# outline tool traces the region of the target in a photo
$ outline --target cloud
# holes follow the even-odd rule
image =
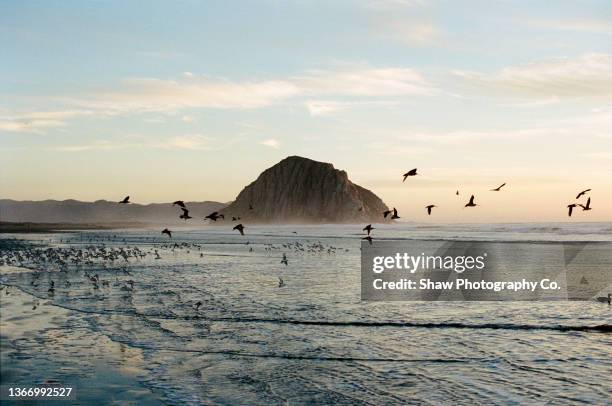
[[[393,21],[385,23],[386,29],[390,31],[389,36],[402,42],[408,45],[421,47],[438,43],[441,41],[442,35],[439,29],[431,22],[411,20],[406,20],[404,21]]]
[[[521,65],[506,67],[493,74],[463,71],[453,71],[454,75],[463,80],[466,85],[485,91],[492,92],[498,95],[504,95],[528,98],[589,98],[612,99],[612,56],[608,54],[593,53],[574,58],[558,58],[539,61]]]
[[[70,145],[65,145],[49,147],[50,150],[68,152],[99,151],[106,151],[131,148],[177,149],[184,150],[208,150],[217,149],[214,139],[200,134],[190,134],[188,135],[174,136],[166,139],[156,140],[148,140],[146,137],[134,135],[125,137],[130,141],[121,140],[119,141],[98,141],[86,144]]]
[[[366,66],[345,66],[338,69],[309,71],[302,74],[273,80],[251,81],[236,81],[191,75],[172,80],[149,78],[135,78],[123,80],[117,88],[111,90],[99,91],[84,97],[60,99],[66,104],[84,109],[121,114],[155,112],[167,112],[172,113],[189,108],[236,109],[252,109],[266,107],[297,98],[324,96],[361,97],[387,97],[424,96],[433,94],[435,90],[432,85],[415,70],[408,68],[374,68]]]
[[[590,19],[568,19],[564,20],[535,20],[519,21],[521,22],[535,28],[559,31],[583,32],[594,33],[612,34],[612,24],[610,21]]]
[[[0,131],[40,134],[44,134],[47,129],[53,128],[62,127],[67,125],[67,120],[75,117],[91,115],[94,113],[88,110],[66,110],[64,111],[45,111],[31,112],[9,115],[0,115]]]
[[[210,138],[200,134],[191,134],[193,135],[176,136],[172,137],[165,141],[154,145],[160,148],[180,149],[193,150],[208,150],[213,149],[213,140]]]
[[[383,106],[388,107],[397,105],[397,103],[392,101],[383,101],[361,102],[347,102],[323,100],[311,100],[306,102],[306,106],[311,116],[324,116],[333,114],[342,111],[361,106]]]
[[[269,139],[267,139],[260,142],[260,144],[271,148],[278,149],[280,148],[280,143],[278,140],[271,138]]]
[[[358,67],[338,70],[321,70],[309,72],[305,75],[294,77],[292,81],[303,95],[331,95],[372,97],[385,96],[419,96],[430,95],[434,93],[434,88],[415,70],[408,68],[380,68]]]

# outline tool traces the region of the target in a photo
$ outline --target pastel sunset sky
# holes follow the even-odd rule
[[[230,201],[261,172],[291,154],[328,162],[347,171],[351,180],[375,192],[390,206],[396,206],[404,220],[435,222],[612,221],[612,1],[460,1],[406,0],[316,1],[297,0],[227,1],[4,1],[0,8],[0,197],[22,200],[63,199],[118,200],[129,194],[138,203],[203,200]],[[593,210],[568,219],[566,205],[573,202],[577,192],[590,187]],[[462,209],[470,194],[475,194],[479,209]],[[421,174],[402,183],[402,174],[416,166]],[[488,191],[505,181],[509,185],[499,193]],[[429,218],[424,205],[440,206]]]

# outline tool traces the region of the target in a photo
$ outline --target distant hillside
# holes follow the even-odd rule
[[[233,202],[221,211],[227,216],[240,216],[243,221],[266,222],[340,223],[359,222],[383,222],[382,212],[388,209],[384,202],[372,192],[351,182],[346,172],[334,168],[333,164],[320,162],[297,156],[291,156],[266,170],[252,183],[244,188]]]
[[[144,205],[132,203],[128,204],[120,204],[103,200],[99,200],[95,202],[85,202],[74,200],[17,201],[8,199],[0,199],[0,221],[7,222],[56,223],[129,223],[166,224],[186,224],[183,220],[178,218],[181,213],[180,209],[170,203],[157,203]],[[193,219],[189,220],[191,225],[195,221],[200,221],[211,212],[220,210],[227,205],[225,203],[207,201],[203,202],[185,202]]]

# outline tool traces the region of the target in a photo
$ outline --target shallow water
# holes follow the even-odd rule
[[[77,403],[86,404],[95,399],[122,404],[324,404],[555,403],[608,403],[612,392],[612,334],[583,327],[612,325],[612,307],[594,302],[488,303],[482,302],[410,302],[366,303],[360,301],[360,226],[252,226],[244,237],[213,226],[203,230],[175,230],[171,245],[155,230],[87,232],[0,237],[29,239],[36,247],[11,247],[10,251],[47,249],[64,253],[89,246],[139,249],[148,255],[140,258],[70,262],[66,266],[25,259],[17,267],[2,267],[4,289],[1,293],[2,383],[32,383],[52,379],[77,386]],[[377,227],[376,238],[550,241],[612,241],[612,223],[573,224],[436,226],[407,224]],[[287,254],[289,265],[280,264],[283,253]],[[98,274],[98,287],[88,277]],[[304,251],[296,250],[294,242],[302,244]],[[279,276],[286,285],[278,288]],[[125,283],[134,280],[133,290]],[[48,292],[53,280],[55,291]]]

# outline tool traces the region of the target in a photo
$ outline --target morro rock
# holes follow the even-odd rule
[[[339,223],[362,222],[383,222],[382,212],[388,209],[384,202],[372,192],[351,182],[346,172],[334,168],[333,164],[320,162],[297,156],[291,156],[262,172],[256,180],[244,188],[232,203],[221,211],[228,218],[241,216],[241,221],[249,221],[265,223]]]

